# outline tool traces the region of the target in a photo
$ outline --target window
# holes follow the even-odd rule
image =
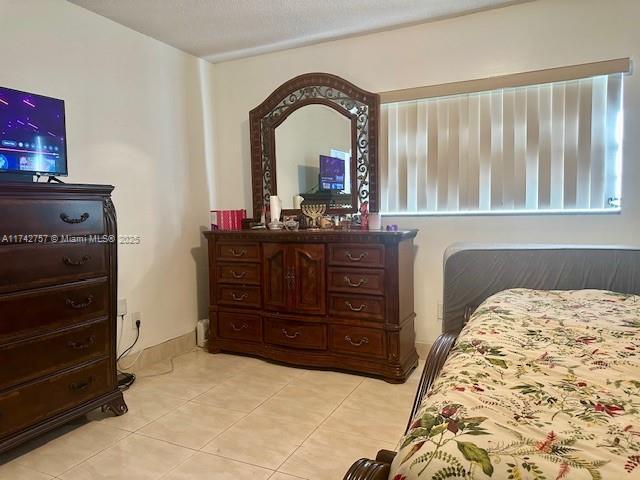
[[[616,211],[620,207],[622,162],[621,149],[623,116],[622,105],[623,77],[622,72],[560,81],[385,103],[384,93],[381,111],[380,173],[381,195],[381,211],[388,214],[487,213],[572,210]]]

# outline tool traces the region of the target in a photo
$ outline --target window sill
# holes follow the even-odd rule
[[[448,211],[426,212],[380,212],[381,216],[386,217],[457,217],[480,216],[520,216],[573,215],[608,215],[621,213],[621,207],[616,208],[590,209],[566,209],[528,210],[518,210],[464,211]]]

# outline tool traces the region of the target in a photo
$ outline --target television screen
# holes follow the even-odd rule
[[[330,191],[334,190],[341,191],[345,189],[345,161],[342,159],[330,156],[320,155],[320,189],[324,191]]]
[[[57,175],[62,176],[67,175],[65,119],[65,101],[0,87],[0,173],[12,173],[30,175],[36,174],[53,176]]]

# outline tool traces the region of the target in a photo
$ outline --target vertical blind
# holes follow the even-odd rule
[[[384,104],[381,109],[380,173],[381,193],[381,210],[388,213],[479,212],[526,210],[601,209],[619,206],[620,197],[622,108],[622,73],[575,80]]]

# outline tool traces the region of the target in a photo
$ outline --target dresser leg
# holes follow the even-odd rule
[[[121,392],[117,397],[110,402],[106,404],[102,407],[103,412],[110,411],[117,416],[120,416],[127,413],[128,409],[123,396]]]

